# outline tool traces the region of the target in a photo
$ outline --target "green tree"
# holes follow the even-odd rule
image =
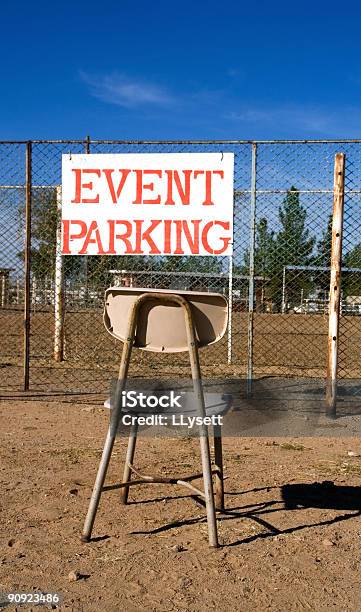
[[[54,278],[55,268],[56,238],[58,215],[56,190],[52,187],[48,188],[38,189],[33,191],[32,199],[31,222],[31,268],[33,276],[37,279]],[[69,257],[64,257],[64,268],[66,277],[76,276],[81,271],[81,262],[79,258]],[[25,212],[23,208],[20,212],[20,220],[21,230],[24,231],[24,220]],[[24,250],[17,254],[22,259],[24,259]]]
[[[34,190],[32,201],[32,237],[31,260],[31,267],[33,275],[38,279],[42,279],[48,276],[53,276],[55,271],[56,233],[58,214],[57,210],[56,191],[53,189],[42,189],[40,190]]]
[[[310,236],[309,230],[306,227],[307,210],[300,203],[299,191],[293,185],[288,191],[286,196],[279,210],[279,216],[281,228],[276,237],[274,243],[274,256],[272,261],[273,265],[269,287],[272,298],[279,309],[282,299],[282,291],[283,271],[285,266],[304,266],[311,265],[312,261],[312,254],[315,243],[315,238]],[[294,271],[290,280],[288,290],[288,301],[298,303],[301,290],[302,288],[307,295],[311,288],[310,274],[306,271]]]
[[[345,270],[342,274],[342,283],[343,297],[347,297],[348,295],[359,296],[361,295],[361,272],[345,272]],[[353,247],[352,250],[347,253],[344,258],[343,266],[349,268],[357,268],[361,269],[361,243],[359,243]]]
[[[171,287],[186,288],[194,290],[203,290],[205,291],[211,287],[215,290],[222,290],[223,284],[220,280],[223,268],[222,259],[215,256],[200,256],[196,257],[186,256],[166,256],[160,258],[157,262],[156,267],[161,275],[162,272],[172,272],[175,274],[174,278],[168,278]],[[215,278],[208,278],[201,276],[204,274],[213,274]],[[182,273],[188,274],[182,280]]]
[[[272,273],[275,255],[275,242],[274,231],[269,231],[267,219],[263,217],[258,222],[256,228],[254,259],[254,272],[256,276],[261,276],[265,278],[269,277]],[[245,274],[249,273],[250,258],[249,249],[244,258],[244,265],[241,272]]]
[[[83,271],[84,280],[83,281],[89,288],[100,289],[110,285],[114,282],[114,275],[110,274],[110,270],[125,271],[142,271],[147,270],[149,258],[141,256],[120,256],[116,255],[112,256],[93,256],[84,256]]]
[[[329,217],[327,227],[317,245],[317,251],[312,265],[327,267],[328,271],[319,271],[317,274],[317,284],[326,291],[329,291],[330,277],[331,249],[332,243],[332,227],[333,217],[331,213]],[[361,273],[357,272],[348,272],[344,270],[342,274],[342,286],[343,296],[352,295],[361,295]],[[361,242],[352,248],[352,250],[345,254],[342,264],[344,268],[361,268]]]
[[[332,235],[332,230],[333,214],[329,215],[327,226],[323,233],[321,239],[317,243],[317,249],[312,264],[317,267],[324,267],[329,269],[326,271],[321,270],[313,272],[317,279],[317,286],[325,291],[329,291],[330,277],[330,263],[331,257]]]
[[[327,227],[324,231],[321,238],[317,243],[317,249],[316,254],[314,258],[314,265],[319,266],[330,267],[331,252],[332,240],[332,229],[333,215],[331,214],[328,219]]]
[[[222,263],[221,259],[215,256],[194,257],[188,256],[165,256],[159,263],[160,268],[166,271],[193,272],[196,274],[209,273],[220,273],[222,270]]]
[[[358,243],[355,247],[345,255],[344,260],[344,265],[345,267],[354,268],[360,268],[361,270],[361,243]]]

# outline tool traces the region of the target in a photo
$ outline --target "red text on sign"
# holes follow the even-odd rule
[[[180,171],[164,169],[121,169],[109,168],[105,169],[73,168],[74,178],[74,193],[71,202],[75,204],[97,204],[100,200],[99,194],[106,188],[110,201],[114,204],[121,204],[123,191],[126,185],[130,187],[133,191],[132,203],[138,205],[157,205],[161,204],[168,205],[175,205],[177,201],[184,205],[190,205],[192,201],[192,191],[196,184],[198,189],[201,185],[202,195],[202,205],[207,206],[214,205],[213,196],[214,181],[222,181],[224,177],[224,170],[184,170]],[[163,180],[165,185],[162,190]]]

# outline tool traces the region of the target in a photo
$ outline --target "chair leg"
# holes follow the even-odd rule
[[[206,504],[209,545],[212,547],[218,547],[218,539],[216,518],[212,476],[211,462],[208,433],[208,429],[205,425],[201,425],[199,429],[204,491]],[[198,344],[195,333],[191,309],[189,303],[185,301],[182,304],[184,311],[188,345],[195,398],[198,413],[203,419],[206,415],[204,397],[199,359]]]
[[[114,444],[115,438],[115,433],[111,431],[110,426],[108,432],[106,439],[101,460],[99,466],[97,475],[87,513],[81,538],[81,541],[88,542],[90,539],[102,491]]]
[[[222,431],[220,425],[215,425],[213,430],[214,436],[214,442],[215,464],[216,468],[215,481],[215,495],[216,509],[224,512],[224,492],[223,469],[223,464],[222,441]]]
[[[98,507],[102,491],[108,468],[118,428],[121,412],[120,405],[116,405],[113,409],[111,416],[111,421],[108,430],[94,486],[87,513],[81,538],[81,541],[85,542],[89,542],[91,535]],[[120,382],[121,386],[125,384],[125,378]]]
[[[138,425],[134,423],[131,427],[128,443],[122,483],[130,482],[131,478],[131,469],[128,464],[133,464],[135,450],[137,438]],[[121,503],[127,504],[129,491],[129,487],[123,487],[120,494]]]
[[[99,503],[110,460],[121,416],[121,407],[120,400],[121,394],[125,387],[129,366],[135,334],[139,300],[133,307],[129,317],[127,333],[127,338],[124,343],[116,390],[116,402],[111,414],[111,418],[96,479],[93,490],[84,524],[81,541],[85,542],[89,542],[91,535]]]
[[[208,529],[209,545],[212,547],[218,547],[218,539],[215,508],[215,504],[213,494],[213,486],[211,468],[211,464],[209,444],[208,433],[203,431],[204,432],[200,432],[200,441],[202,465],[204,489],[206,505]]]

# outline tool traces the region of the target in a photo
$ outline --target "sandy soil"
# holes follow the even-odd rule
[[[119,488],[103,493],[91,543],[83,545],[79,539],[108,421],[108,413],[98,405],[43,400],[4,400],[1,404],[1,511],[0,591],[59,591],[63,596],[62,610],[140,611],[217,610],[359,610],[361,598],[360,570],[361,552],[361,438],[225,438],[224,443],[227,512],[217,517],[221,547],[216,550],[208,548],[204,508],[183,489],[176,486],[154,485],[132,488],[128,506],[119,504]],[[186,438],[174,440],[149,438],[139,439],[135,463],[141,472],[184,475],[200,470],[198,440]],[[118,439],[107,479],[108,484],[119,482],[126,440]],[[70,571],[80,572],[81,579],[69,583]]]

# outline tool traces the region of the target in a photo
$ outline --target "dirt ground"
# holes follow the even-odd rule
[[[127,506],[119,504],[119,489],[104,491],[90,544],[81,544],[80,536],[108,422],[108,413],[97,403],[51,401],[47,398],[26,401],[7,398],[0,403],[1,424],[1,512],[0,591],[58,591],[64,598],[60,610],[148,611],[259,610],[360,610],[361,592],[360,573],[361,551],[361,438],[228,438],[224,440],[226,512],[217,516],[221,547],[215,550],[208,547],[204,508],[181,487],[158,484],[132,488]],[[147,437],[139,439],[135,462],[141,472],[185,475],[200,470],[198,440],[187,438],[174,440]],[[107,480],[108,484],[119,482],[126,441],[120,438],[116,445]],[[80,579],[70,583],[68,576],[71,571],[80,572]]]

